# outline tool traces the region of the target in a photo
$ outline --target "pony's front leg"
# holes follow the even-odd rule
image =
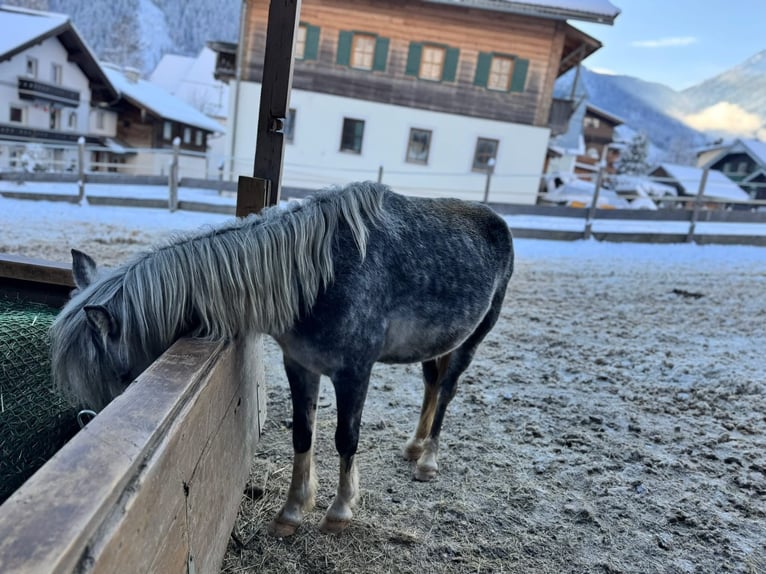
[[[293,435],[294,457],[292,477],[286,502],[269,526],[269,532],[274,536],[283,537],[292,535],[301,524],[306,513],[313,509],[315,503],[316,483],[313,450],[313,440],[320,380],[320,376],[308,371],[285,356],[284,363],[290,386],[293,406]]]
[[[369,383],[371,367],[366,369],[362,375],[347,373],[333,377],[337,404],[337,424],[335,438],[336,447],[340,458],[340,468],[337,494],[322,521],[319,529],[325,533],[339,533],[349,525],[353,516],[352,510],[358,498],[359,488],[358,470],[355,455],[357,450],[362,413]]]

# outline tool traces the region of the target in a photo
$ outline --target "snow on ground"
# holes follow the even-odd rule
[[[766,248],[746,246],[616,243],[589,241],[563,242],[517,239],[517,263],[500,319],[462,379],[446,417],[436,481],[426,484],[412,481],[410,465],[398,453],[416,423],[422,392],[419,366],[376,365],[364,414],[359,454],[362,493],[351,527],[340,537],[319,536],[317,525],[335,490],[338,466],[333,443],[334,403],[331,386],[323,382],[319,403],[317,439],[318,507],[290,541],[266,536],[265,527],[283,501],[289,482],[291,449],[288,387],[275,343],[267,341],[265,348],[269,399],[267,425],[252,466],[251,481],[235,529],[243,545],[230,544],[223,572],[268,571],[280,574],[315,571],[381,572],[620,572],[625,573],[766,572],[766,464],[765,311]],[[68,262],[71,246],[91,253],[100,263],[115,264],[173,231],[191,229],[228,219],[223,215],[116,207],[104,207],[0,198],[0,251]]]

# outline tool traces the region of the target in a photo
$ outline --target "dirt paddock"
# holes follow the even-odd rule
[[[289,394],[276,345],[266,341],[269,394],[269,416],[222,571],[262,573],[422,573],[505,572],[534,573],[766,573],[766,249],[738,247],[646,246],[517,241],[517,267],[499,323],[481,347],[448,412],[442,436],[439,476],[431,483],[413,482],[411,464],[401,459],[400,450],[416,424],[422,389],[419,366],[376,366],[365,411],[358,457],[362,492],[352,525],[341,536],[323,536],[316,527],[336,488],[338,463],[334,448],[334,399],[329,382],[323,382],[318,421],[317,454],[319,485],[317,507],[292,539],[272,539],[266,533],[266,525],[285,498],[291,467]],[[43,237],[3,234],[0,251],[64,260],[73,245],[110,264],[156,240],[156,235],[84,223],[76,231]]]

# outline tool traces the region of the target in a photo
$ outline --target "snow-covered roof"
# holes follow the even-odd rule
[[[204,47],[196,57],[189,57],[170,54],[164,55],[155,69],[150,76],[149,81],[160,86],[170,93],[176,96],[209,116],[217,118],[226,118],[228,114],[228,85],[215,79],[216,53],[208,47]]]
[[[475,8],[563,20],[571,19],[598,23],[613,24],[616,17],[620,14],[620,10],[608,0],[425,0],[436,3],[458,5]]]
[[[709,170],[703,197],[739,201],[747,201],[749,197],[747,193],[720,171],[714,170]],[[697,195],[704,170],[700,168],[667,163],[663,163],[658,167],[665,171],[682,189],[686,195]]]
[[[139,78],[133,80],[110,64],[103,64],[104,69],[110,81],[125,99],[140,107],[145,108],[157,116],[216,133],[222,133],[226,130],[222,125],[177,97],[169,93],[157,85]]]
[[[10,59],[16,55],[49,38],[56,37],[68,53],[70,61],[77,65],[90,80],[91,98],[92,103],[113,101],[117,95],[98,62],[93,52],[79,33],[67,15],[2,5],[0,9],[0,62]]]
[[[766,142],[755,140],[741,139],[743,140],[738,140],[750,153],[750,155],[762,165],[766,167]]]
[[[0,61],[6,59],[6,55],[14,52],[18,49],[31,45],[59,31],[69,23],[69,17],[65,15],[24,9],[3,5],[0,9],[0,31]]]

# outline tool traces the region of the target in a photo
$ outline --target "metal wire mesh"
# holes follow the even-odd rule
[[[79,427],[76,419],[77,411],[53,391],[50,374],[48,330],[58,312],[55,308],[0,296],[0,504],[5,500],[76,433]]]

